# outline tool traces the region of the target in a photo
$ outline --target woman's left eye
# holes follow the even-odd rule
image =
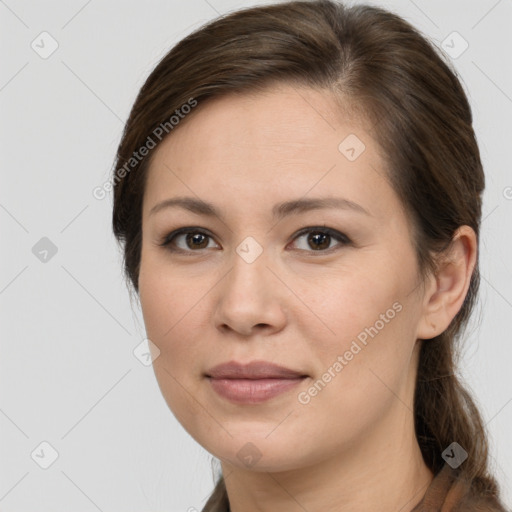
[[[329,252],[333,248],[330,242],[337,241],[339,245],[346,245],[351,243],[350,239],[342,233],[333,229],[324,227],[309,227],[303,229],[294,235],[293,241],[306,237],[302,247],[296,247],[299,251],[316,252]],[[167,235],[159,245],[163,246],[172,252],[198,252],[198,250],[206,249],[210,248],[210,241],[214,238],[209,234],[201,229],[188,227],[176,230]],[[178,243],[181,239],[185,245],[180,247]]]

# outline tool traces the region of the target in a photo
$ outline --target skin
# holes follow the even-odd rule
[[[414,432],[413,395],[420,344],[444,331],[463,303],[476,259],[477,246],[474,231],[464,225],[457,231],[453,249],[436,274],[421,285],[408,217],[388,181],[377,144],[357,115],[342,115],[328,92],[283,85],[253,94],[232,95],[201,104],[153,153],[143,204],[143,237],[139,283],[140,300],[148,337],[160,351],[153,364],[159,386],[172,412],[192,437],[214,456],[220,458],[232,512],[321,510],[394,512],[410,510],[420,501],[434,476],[423,461]],[[203,374],[214,365],[232,360],[244,363],[255,359],[270,361],[309,375],[297,388],[259,404],[234,404],[216,394]],[[401,308],[307,404],[298,401],[298,393],[307,391],[348,349],[366,327],[372,326],[397,302]],[[277,221],[270,214],[275,203],[311,197],[342,197],[365,207],[369,216],[350,209],[328,208],[292,214]],[[178,196],[189,196],[213,203],[222,214],[223,220],[172,206],[150,214],[159,202]],[[170,232],[181,227],[203,228],[210,236],[193,243],[181,235],[173,243],[185,252],[179,254],[159,245]],[[320,251],[306,235],[295,236],[301,228],[327,226],[349,237],[349,244],[329,237]],[[337,147],[351,133],[365,143],[365,150],[352,162]],[[253,237],[264,251],[250,264],[235,251],[247,236]],[[253,455],[252,463],[236,456],[242,449]]]

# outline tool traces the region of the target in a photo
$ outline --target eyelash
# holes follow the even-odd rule
[[[189,227],[185,227],[173,231],[164,237],[164,239],[158,245],[173,253],[180,253],[190,255],[197,252],[201,252],[207,249],[187,250],[174,247],[171,245],[175,238],[183,234],[200,234],[213,239],[213,236],[201,228]],[[326,227],[314,226],[301,229],[300,231],[296,233],[292,241],[294,241],[304,235],[311,233],[327,235],[339,242],[341,246],[351,244],[352,242],[346,235],[336,230]],[[325,254],[329,254],[335,250],[339,249],[339,246],[335,246],[324,250],[312,250],[296,249],[303,252]]]

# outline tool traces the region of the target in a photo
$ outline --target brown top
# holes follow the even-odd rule
[[[476,492],[467,481],[459,478],[459,471],[452,468],[446,463],[441,470],[436,474],[420,503],[413,508],[410,512],[508,512],[498,498],[494,496]]]
[[[459,478],[459,471],[445,464],[443,468],[437,473],[425,493],[422,499],[410,512],[512,512],[505,509],[502,503],[496,497],[483,494],[476,494],[468,483]],[[213,493],[201,512],[230,512],[229,502],[225,490],[222,478],[218,483]]]

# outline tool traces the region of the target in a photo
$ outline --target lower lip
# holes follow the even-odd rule
[[[219,379],[209,378],[212,387],[217,394],[233,402],[242,404],[259,403],[263,402],[290,390],[295,387],[305,379],[301,378],[289,379],[270,378],[264,379]]]

